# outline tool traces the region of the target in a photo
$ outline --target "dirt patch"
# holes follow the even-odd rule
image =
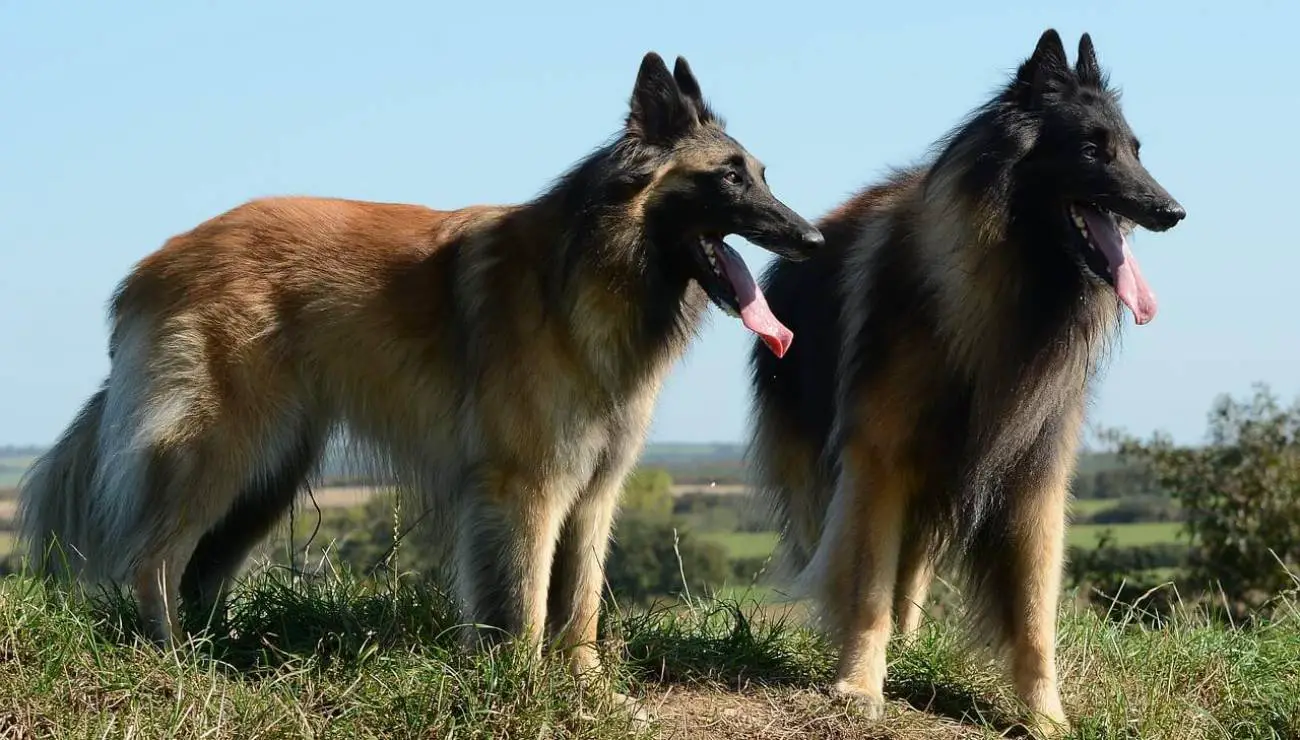
[[[663,725],[662,738],[676,740],[746,740],[750,739],[799,740],[919,740],[923,738],[981,738],[990,736],[977,727],[916,710],[901,702],[891,701],[885,719],[869,720],[846,701],[835,699],[820,691],[758,688],[738,692],[715,688],[674,686],[651,693],[643,699],[644,707]]]

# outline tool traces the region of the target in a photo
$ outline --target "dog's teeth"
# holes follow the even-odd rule
[[[703,247],[708,262],[715,273],[719,276],[724,276],[720,265],[718,259],[714,245],[710,241],[702,240]]]

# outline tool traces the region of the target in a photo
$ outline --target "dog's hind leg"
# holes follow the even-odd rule
[[[145,454],[143,506],[138,515],[131,550],[136,553],[133,580],[145,633],[154,641],[163,645],[172,645],[184,634],[179,618],[180,584],[184,570],[202,535],[215,519],[213,512],[221,509],[238,492],[226,477],[211,469],[199,452],[189,445],[181,447],[158,447]]]
[[[886,650],[891,634],[891,622],[908,502],[912,494],[913,482],[906,469],[888,469],[877,452],[856,445],[847,449],[837,495],[848,496],[852,502],[847,510],[852,523],[840,532],[840,541],[833,544],[842,563],[855,566],[854,588],[847,595],[830,597],[851,600],[841,611],[844,617],[835,691],[859,701],[868,717],[883,717],[884,705],[883,689],[886,671]]]
[[[211,541],[200,551],[205,533],[220,532],[223,521],[232,523],[243,488],[262,473],[264,452],[273,445],[276,423],[271,420],[190,411],[174,416],[175,424],[145,429],[152,438],[145,450],[135,456],[143,466],[140,497],[131,528],[132,540],[127,546],[135,567],[132,576],[147,634],[158,643],[171,644],[183,633],[179,610],[184,576],[196,554],[203,557],[190,581],[197,592],[234,559],[235,550],[222,552],[212,548],[219,543]],[[269,524],[265,516],[261,522],[244,521],[248,528],[239,540],[246,545],[253,543],[254,524],[261,525],[263,535]],[[225,545],[235,542],[234,537],[225,539]]]
[[[208,530],[199,541],[181,579],[180,590],[187,616],[194,616],[206,621],[222,622],[228,589],[250,551],[262,541],[293,505],[297,495],[317,461],[324,442],[324,435],[303,430],[294,441],[271,445],[269,449],[285,448],[279,461],[271,460],[265,470],[251,478],[232,507],[215,527]]]

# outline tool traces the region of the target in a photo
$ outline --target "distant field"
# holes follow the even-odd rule
[[[652,446],[647,451],[645,462],[649,464],[691,461],[738,464],[739,447],[725,444],[709,445],[689,445],[666,444]],[[725,532],[700,532],[699,537],[722,544],[733,558],[764,557],[771,553],[776,541],[775,533]],[[0,530],[11,520],[14,510],[13,490],[25,469],[34,459],[29,450],[14,450],[14,454],[0,455]],[[1179,523],[1139,523],[1135,524],[1111,525],[1118,546],[1129,546],[1178,541]],[[356,506],[364,503],[379,489],[368,486],[331,486],[312,489],[315,503],[323,508]],[[672,488],[675,496],[694,493],[741,494],[746,492],[746,486],[729,484],[710,485],[707,481],[701,484],[679,483]],[[1078,524],[1070,528],[1069,543],[1076,546],[1093,547],[1105,525]],[[1072,507],[1076,519],[1081,519],[1118,504],[1114,499],[1085,499],[1074,501]],[[1107,469],[1118,466],[1112,455],[1085,455],[1080,468]],[[0,535],[0,554],[9,551],[10,537]]]
[[[772,553],[777,541],[777,535],[773,532],[708,532],[699,534],[700,539],[720,544],[726,549],[730,558],[744,558],[765,557]]]
[[[1110,528],[1114,536],[1114,544],[1121,547],[1146,545],[1170,542],[1187,542],[1181,535],[1182,524],[1177,522],[1158,522],[1156,523],[1140,523],[1117,525],[1080,525],[1072,526],[1069,531],[1069,544],[1083,547],[1091,547],[1095,545],[1103,530]]]
[[[1118,501],[1114,499],[1082,499],[1072,501],[1071,508],[1076,518],[1080,518],[1086,516],[1090,516],[1100,511],[1116,506]]]
[[[1102,531],[1109,527],[1113,532],[1116,546],[1136,546],[1179,541],[1181,524],[1173,522],[1110,525],[1076,525],[1069,528],[1068,541],[1070,545],[1089,548],[1095,546]],[[729,532],[725,533],[701,533],[700,538],[719,543],[725,547],[732,558],[764,557],[772,552],[777,539],[775,533],[765,532]]]
[[[702,532],[697,535],[701,540],[715,542],[723,546],[731,558],[764,558],[773,552],[777,539],[776,534],[771,532]],[[1186,541],[1179,538],[1180,528],[1179,523],[1138,523],[1138,524],[1111,525],[1117,546],[1135,546],[1169,542]],[[1070,528],[1068,540],[1070,545],[1088,548],[1094,547],[1105,525],[1077,525]],[[332,506],[351,505],[343,502],[351,494],[341,491],[332,491],[323,498],[317,493],[318,502],[323,509]],[[0,501],[0,522],[7,524],[13,514],[13,501]],[[12,544],[11,533],[0,531],[0,557],[8,553]]]
[[[16,487],[27,465],[18,466],[14,465],[0,464],[0,488]]]
[[[368,486],[330,486],[311,489],[311,498],[307,502],[307,506],[311,505],[310,501],[314,498],[315,504],[323,508],[349,507],[362,505],[381,489]]]
[[[0,489],[16,486],[24,472],[35,459],[35,455],[25,454],[0,454]]]
[[[1107,498],[1108,499],[1085,499],[1073,501],[1071,505],[1072,511],[1076,521],[1079,521],[1086,517],[1094,515],[1105,510],[1117,507],[1122,501],[1122,499]],[[1172,502],[1175,508],[1179,505],[1176,499]]]
[[[353,506],[363,504],[378,491],[384,489],[368,486],[327,486],[312,488],[312,496],[318,506],[325,508]],[[699,484],[677,484],[672,487],[672,495],[677,496],[693,494],[738,495],[747,493],[747,487],[742,485],[722,484],[717,485]]]

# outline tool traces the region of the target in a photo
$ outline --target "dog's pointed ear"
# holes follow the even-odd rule
[[[666,144],[683,135],[697,122],[696,114],[660,55],[652,51],[647,53],[642,61],[630,102],[630,109],[626,124],[627,132],[652,144]]]
[[[1076,63],[1075,72],[1081,84],[1104,87],[1103,73],[1097,58],[1093,43],[1088,33],[1084,33],[1080,38]]]
[[[1014,93],[1019,101],[1028,107],[1033,107],[1043,94],[1069,78],[1071,71],[1061,37],[1055,29],[1048,28],[1040,37],[1033,53],[1019,66],[1013,86]]]
[[[698,105],[703,106],[702,90],[687,61],[683,56],[677,56],[673,72],[673,76],[682,94]]]
[[[1056,73],[1067,71],[1069,67],[1066,52],[1061,37],[1055,29],[1048,28],[1040,37],[1035,49],[1028,62],[1034,65],[1036,69],[1049,72]]]
[[[673,72],[674,78],[682,95],[692,103],[697,120],[701,123],[705,123],[718,120],[704,99],[701,88],[686,59],[678,55]]]

